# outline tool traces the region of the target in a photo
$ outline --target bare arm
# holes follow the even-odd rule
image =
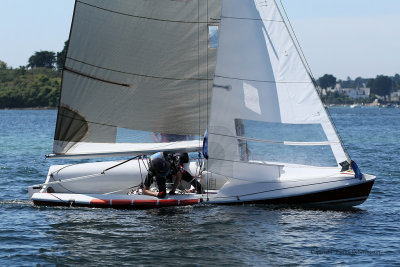
[[[149,195],[157,197],[157,193],[150,190],[145,186],[143,187],[143,191],[142,191],[144,195]]]

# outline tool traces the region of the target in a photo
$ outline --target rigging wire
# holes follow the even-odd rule
[[[51,173],[50,176],[54,181],[41,184],[39,185],[45,186],[53,184],[57,184],[61,186],[68,191],[72,193],[74,193],[74,192],[63,186],[62,183],[78,181],[96,177],[100,176],[105,175],[105,172],[112,169],[124,164],[137,158],[141,156],[136,156],[134,157],[129,159],[115,165],[104,170],[100,173],[96,173],[82,176],[74,177],[62,180],[55,180],[54,175],[54,174],[59,172],[63,169],[74,165],[71,165],[65,166],[58,170]],[[114,191],[116,192],[124,190],[125,189],[120,189],[122,190]],[[140,163],[138,159],[139,165],[140,168]]]
[[[109,192],[105,193],[104,194],[104,195],[108,195],[123,191],[130,191],[130,189],[132,193],[132,189],[133,189],[137,188],[141,186],[141,184],[127,188],[125,188]]]
[[[141,179],[141,183],[143,186],[143,177],[141,167],[140,160],[141,156],[138,161],[139,168]]]
[[[87,179],[100,176],[105,174],[99,173],[95,174],[93,174],[82,176],[70,178],[62,180],[55,180],[54,182],[50,182],[41,184],[39,184],[43,186],[48,185],[55,184],[59,184],[67,182],[78,181]]]
[[[306,66],[306,68],[315,86],[316,84],[316,82],[310,66],[306,58],[302,48],[292,25],[288,15],[285,7],[283,4],[282,0],[280,0],[281,5],[283,10],[285,14],[285,16],[288,22],[292,33],[296,41],[296,44],[299,48],[300,53],[301,51],[301,57],[304,62]],[[291,35],[290,32],[289,30],[289,34]]]
[[[149,161],[147,157],[145,156],[147,155],[143,155],[143,157],[141,157],[142,162],[147,172],[149,171],[150,162]],[[146,159],[146,162],[143,160]],[[147,162],[147,166],[146,164]]]
[[[197,75],[199,79],[200,77],[200,0],[198,0],[198,8],[197,12],[198,20],[197,28],[198,32],[198,45],[197,43],[198,53],[197,64],[198,64],[197,68],[198,73]],[[198,81],[198,121],[198,135],[201,136],[201,83],[202,82]],[[199,140],[199,147],[201,143],[200,137]]]
[[[208,161],[209,160],[204,157],[203,162],[203,164],[199,165],[199,174],[201,178],[200,178],[202,181],[202,174],[204,170],[204,167],[208,168],[207,169],[206,176],[207,174],[207,180],[206,178],[207,186],[207,201],[209,201],[209,176],[208,165]],[[208,58],[208,53],[209,49],[207,46],[207,105],[206,109],[207,107],[206,113],[207,111],[206,124],[206,129],[208,129],[209,121],[209,103],[210,99],[209,94],[209,74],[208,63],[209,65]],[[208,40],[210,36],[209,29],[210,31],[209,22],[209,0],[207,0],[207,26]],[[200,157],[200,151],[199,153],[199,159]],[[205,134],[204,137],[202,138],[205,138]],[[206,166],[202,165],[205,164]],[[214,73],[215,75],[215,70]]]
[[[129,159],[117,164],[102,171],[101,174],[105,174],[105,172],[112,169],[124,164],[137,158],[141,156],[139,155],[137,156],[136,156],[132,158]]]

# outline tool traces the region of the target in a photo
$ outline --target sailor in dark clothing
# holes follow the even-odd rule
[[[148,195],[156,196],[160,198],[165,197],[166,185],[166,181],[173,181],[173,178],[175,178],[173,186],[169,193],[171,195],[175,195],[175,192],[181,181],[183,180],[194,186],[197,194],[202,194],[203,190],[201,184],[183,167],[185,163],[189,163],[189,157],[187,153],[177,153],[159,152],[154,154],[150,158],[150,166],[148,174],[144,183],[143,194]],[[157,185],[159,189],[159,193],[156,193],[150,190],[149,190],[152,183],[154,179],[155,176]],[[168,165],[168,171],[166,169]]]
[[[155,196],[161,198],[165,197],[166,195],[166,179],[169,174],[170,174],[171,166],[169,162],[162,158],[156,158],[152,160],[151,159],[149,170],[144,183],[143,192],[144,195],[148,195]],[[158,193],[154,192],[150,190],[150,187],[153,182],[154,178],[155,178],[159,191]]]
[[[180,183],[181,180],[183,180],[194,186],[195,189],[197,194],[202,194],[203,190],[201,185],[197,180],[197,179],[190,174],[186,169],[185,171],[184,165],[185,163],[189,163],[189,157],[187,153],[177,153],[175,154],[166,154],[165,157],[170,163],[171,165],[171,175],[175,176],[175,181],[173,186],[170,192],[169,193],[170,195],[174,195],[176,189]]]

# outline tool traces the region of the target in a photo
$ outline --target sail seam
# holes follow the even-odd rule
[[[249,141],[261,142],[265,143],[276,144],[281,144],[295,146],[327,146],[333,144],[338,144],[339,142],[320,141],[312,142],[291,141],[277,141],[262,139],[246,137],[238,136],[234,136],[221,134],[213,133],[209,133],[210,135],[214,135],[232,138]]]
[[[272,81],[264,80],[248,79],[244,78],[232,77],[224,76],[215,74],[215,77],[229,79],[237,80],[248,81],[256,82],[271,83],[276,83],[274,84],[283,83],[293,83],[308,84],[312,84],[312,82],[310,81]]]
[[[97,77],[86,74],[82,72],[77,71],[64,66],[64,70],[71,73],[88,78],[102,82],[111,84],[126,87],[132,87],[128,84],[125,84],[108,80],[107,80]]]
[[[272,20],[260,18],[253,18],[239,17],[223,16],[221,16],[221,19],[227,18],[228,19],[246,20],[260,21],[275,22],[285,23],[284,22],[283,20]]]
[[[121,128],[125,128],[127,127],[123,127],[116,125],[108,124],[95,122],[87,120],[85,120],[74,117],[67,115],[64,113],[60,116],[65,117],[72,120],[78,121],[85,122],[96,125],[112,127]],[[56,139],[54,140],[62,141],[64,140],[60,140]]]
[[[125,13],[113,10],[108,9],[91,4],[85,2],[79,1],[77,1],[78,3],[92,7],[98,9],[109,12],[125,16],[127,16],[142,19],[143,19],[166,22],[177,23],[197,24],[206,24],[209,22],[197,21],[193,22],[191,21],[171,20],[165,19],[161,19],[143,16],[141,16]]]
[[[199,81],[207,80],[211,80],[213,79],[205,78],[179,78],[165,77],[150,75],[141,74],[126,72],[103,67],[99,66],[89,63],[76,59],[75,59],[71,57],[67,57],[67,59],[74,61],[93,67],[101,69],[119,73],[124,74],[130,75],[143,77],[148,78],[160,79],[169,80],[191,80],[196,81],[201,80]]]

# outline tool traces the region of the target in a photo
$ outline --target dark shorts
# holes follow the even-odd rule
[[[193,176],[191,174],[186,171],[185,170],[182,174],[182,180],[183,180],[189,183],[193,180]]]
[[[149,189],[151,185],[154,181],[155,178],[157,185],[160,192],[162,191],[166,191],[166,177],[164,177],[156,176],[152,170],[150,169],[148,173],[144,182],[144,186],[145,186]]]

